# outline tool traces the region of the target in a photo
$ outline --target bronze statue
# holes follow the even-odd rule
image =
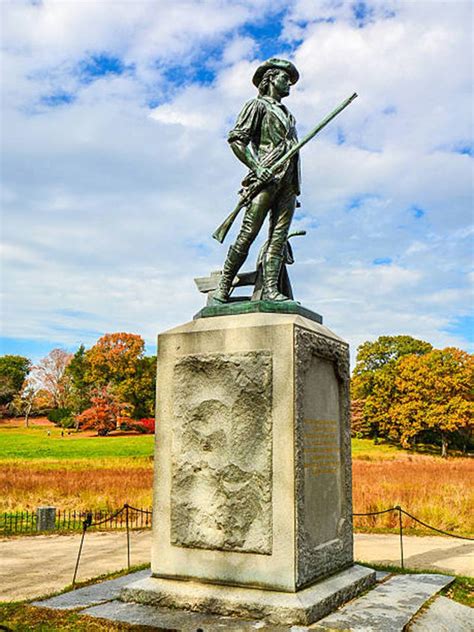
[[[259,92],[258,96],[245,104],[237,119],[235,127],[230,131],[228,140],[234,153],[250,170],[242,182],[241,197],[235,209],[214,232],[213,237],[222,242],[236,217],[242,208],[246,208],[240,231],[234,243],[229,249],[217,287],[212,292],[212,301],[216,304],[226,303],[234,286],[239,284],[236,275],[247,257],[249,249],[259,232],[265,218],[269,212],[269,234],[263,250],[259,256],[262,276],[261,291],[253,295],[252,300],[262,300],[280,302],[291,300],[293,296],[288,282],[283,284],[285,253],[289,250],[288,235],[300,191],[299,149],[310,140],[355,98],[356,93],[347,99],[298,143],[294,117],[280,101],[290,93],[290,86],[298,82],[299,74],[295,66],[289,61],[276,58],[271,58],[260,65],[254,73],[253,82]],[[204,284],[200,291],[209,292],[212,286],[208,280],[200,279]]]
[[[259,232],[266,215],[270,212],[270,225],[266,251],[262,259],[263,273],[263,300],[284,301],[290,299],[278,291],[278,285],[283,253],[296,204],[296,198],[300,191],[299,158],[297,153],[282,165],[276,174],[269,168],[290,149],[297,141],[294,117],[280,101],[290,93],[290,86],[296,83],[299,77],[298,71],[291,62],[279,59],[269,59],[258,67],[252,79],[260,94],[244,106],[233,129],[229,134],[228,140],[234,153],[251,170],[242,183],[244,188],[250,187],[258,181],[262,186],[248,206],[244,216],[241,229],[234,243],[229,249],[218,288],[213,297],[216,302],[226,302],[235,276],[246,258],[250,247]]]

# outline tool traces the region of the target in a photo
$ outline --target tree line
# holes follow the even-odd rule
[[[150,428],[150,419],[154,417],[156,372],[156,356],[145,356],[145,341],[138,335],[124,332],[103,335],[89,350],[82,344],[74,354],[55,348],[35,366],[27,357],[8,355],[0,357],[0,413],[24,415],[27,425],[30,415],[47,414],[50,420],[65,427],[93,428],[103,436],[118,427],[135,422],[135,427],[144,431]]]
[[[430,343],[406,335],[396,336],[381,336],[377,340],[364,342],[358,349],[351,385],[352,436],[388,440],[408,449],[419,443],[440,445],[443,456],[447,455],[449,446],[467,451],[473,445],[472,415],[474,403],[473,390],[474,356],[456,348],[434,349]],[[106,434],[120,425],[130,425],[133,420],[141,420],[136,429],[151,429],[155,403],[156,356],[146,356],[144,341],[138,334],[122,333],[105,334],[88,350],[82,344],[74,354],[55,348],[35,366],[26,357],[9,355],[0,357],[0,414],[24,415],[27,423],[30,415],[47,413],[51,420],[66,427],[94,428],[100,434]]]
[[[440,445],[442,456],[447,456],[449,446],[466,451],[473,445],[473,433],[472,416],[474,405],[474,356],[457,348],[434,349],[430,343],[407,336],[382,336],[373,342],[366,342],[359,346],[351,383],[352,405],[352,432],[354,436],[388,440],[408,449],[419,443]]]

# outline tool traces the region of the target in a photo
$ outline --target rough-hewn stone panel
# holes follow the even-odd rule
[[[171,544],[179,546],[268,554],[272,552],[272,359],[270,351],[255,351],[245,353],[188,355],[179,360],[174,368],[173,381],[174,414],[172,448],[171,528]]]

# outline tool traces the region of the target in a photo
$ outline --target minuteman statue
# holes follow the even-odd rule
[[[275,174],[269,170],[297,141],[294,117],[280,101],[290,93],[290,86],[297,82],[300,74],[292,63],[283,59],[272,58],[260,64],[253,77],[253,83],[258,89],[258,96],[245,104],[234,127],[229,134],[228,140],[234,153],[250,170],[242,184],[245,189],[258,181],[264,185],[246,209],[241,228],[234,244],[230,246],[218,287],[213,297],[217,303],[227,303],[234,278],[247,257],[249,249],[259,232],[265,218],[269,212],[269,235],[263,259],[263,300],[274,301],[285,301],[290,299],[279,291],[278,284],[284,251],[300,188],[299,158],[297,154],[282,164]]]

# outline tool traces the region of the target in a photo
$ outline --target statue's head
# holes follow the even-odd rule
[[[276,58],[271,58],[260,65],[254,74],[253,78],[253,82],[258,88],[261,95],[267,95],[272,84],[281,97],[287,96],[290,90],[290,86],[296,83],[299,78],[299,74],[295,66],[289,61]]]

